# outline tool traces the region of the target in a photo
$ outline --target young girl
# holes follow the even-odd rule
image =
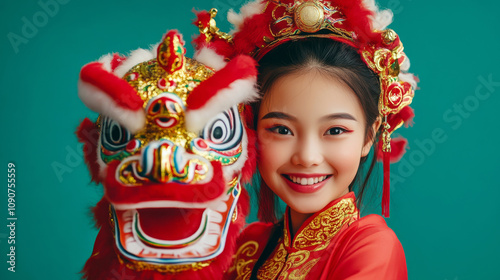
[[[239,249],[225,278],[233,279],[408,279],[403,246],[381,216],[371,214],[360,219],[357,205],[367,186],[376,158],[384,158],[384,187],[382,205],[383,215],[388,216],[388,171],[389,161],[398,159],[404,150],[404,141],[392,142],[389,135],[413,115],[407,104],[411,103],[415,81],[411,75],[399,71],[408,69],[400,39],[393,30],[384,30],[392,15],[387,11],[379,12],[372,1],[283,1],[253,2],[242,8],[243,18],[229,17],[238,26],[233,40],[236,52],[252,54],[259,62],[258,84],[263,98],[254,107],[254,122],[258,138],[258,165],[261,176],[259,214],[261,220],[274,223],[253,223],[244,230],[237,244]],[[278,222],[274,214],[274,193],[288,205],[284,215]],[[371,149],[374,154],[366,172],[364,166]],[[358,188],[358,198],[354,196],[353,187]]]

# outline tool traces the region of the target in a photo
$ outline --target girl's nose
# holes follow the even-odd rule
[[[310,139],[305,139],[301,141],[292,157],[292,164],[301,166],[305,167],[309,167],[321,164],[323,162],[324,158],[322,149],[318,139],[308,138]]]

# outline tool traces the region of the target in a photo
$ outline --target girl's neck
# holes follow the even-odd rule
[[[297,232],[306,220],[313,215],[315,214],[313,213],[309,213],[305,214],[297,212],[290,208],[290,228],[291,236],[292,240],[293,238]]]

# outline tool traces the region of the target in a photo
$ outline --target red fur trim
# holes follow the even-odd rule
[[[401,108],[401,111],[396,114],[392,114],[388,116],[388,122],[390,126],[389,130],[387,130],[391,133],[402,124],[404,123],[404,124],[407,128],[409,125],[413,125],[413,122],[414,112],[412,108],[408,106]]]
[[[201,34],[197,36],[195,36],[193,37],[192,44],[195,50],[198,50],[204,48],[202,47],[207,47],[206,36],[207,35]]]
[[[202,49],[203,48],[209,48],[213,50],[219,55],[223,56],[224,58],[228,58],[233,56],[234,52],[234,49],[232,45],[224,40],[217,38],[213,38],[211,39],[213,40],[208,43],[206,41],[206,37],[203,33],[198,36],[194,37],[192,44],[194,45],[194,49],[197,51]]]
[[[82,271],[84,279],[107,279],[104,274],[109,274],[111,270],[110,268],[119,264],[114,249],[114,239],[109,222],[109,202],[102,198],[92,210],[96,221],[96,225],[100,230],[96,238],[93,251],[91,256],[87,261]]]
[[[267,222],[276,223],[277,219],[275,213],[275,195],[273,191],[268,187],[264,180],[261,180],[260,185],[258,202],[258,219],[263,222]]]
[[[251,53],[261,45],[263,41],[264,36],[268,38],[273,38],[270,32],[269,27],[272,19],[270,15],[271,11],[267,11],[269,8],[262,14],[257,14],[249,18],[245,19],[241,27],[240,31],[235,34],[233,40],[235,47],[237,53],[242,53],[247,54]]]
[[[193,90],[189,95],[186,102],[189,109],[194,110],[199,109],[202,107],[221,90],[227,88],[233,82],[239,79],[243,79],[257,75],[257,71],[255,66],[256,62],[250,57],[245,55],[241,55],[231,60],[224,68],[218,71],[211,77],[206,80]]]
[[[242,183],[246,183],[250,182],[251,179],[255,172],[256,168],[256,154],[255,145],[252,143],[256,143],[256,133],[253,129],[246,128],[248,142],[247,140],[247,159],[241,172],[242,176],[241,177],[241,181]]]
[[[133,111],[142,110],[143,102],[141,98],[138,95],[135,89],[124,80],[109,72],[102,68],[102,64],[98,62],[92,62],[83,67],[80,73],[80,79],[84,82],[94,85],[116,102],[117,105],[123,108],[133,110]]]
[[[238,204],[238,209],[239,213],[237,218],[242,220],[237,220],[241,223],[242,227],[246,222],[246,218],[250,211],[250,198],[248,192],[245,188],[242,188],[242,192],[239,199]]]
[[[186,202],[201,203],[215,199],[224,193],[225,183],[222,174],[222,168],[220,162],[212,162],[213,173],[214,175],[210,183],[191,185],[187,188],[185,184],[171,183],[167,184],[157,183],[159,184],[151,183],[147,184],[145,183],[140,186],[134,187],[126,186],[116,181],[115,174],[120,161],[114,160],[108,164],[107,176],[104,183],[105,189],[105,195],[108,200],[113,203],[135,203],[147,201],[168,200]]]
[[[408,142],[405,138],[401,137],[398,137],[391,139],[391,151],[389,157],[389,159],[391,163],[398,162],[403,156],[405,154]],[[382,150],[382,141],[379,141],[378,147],[377,158],[379,161],[383,160],[384,153]]]
[[[249,183],[255,173],[256,169],[257,160],[256,151],[256,146],[251,143],[257,143],[256,132],[253,128],[254,128],[254,118],[252,108],[249,104],[243,106],[244,107],[242,116],[244,120],[243,122],[245,127],[245,131],[247,132],[247,159],[241,173],[243,178],[241,179],[242,183]]]
[[[351,31],[355,32],[357,36],[356,40],[360,45],[364,45],[368,42],[372,42],[376,41],[377,43],[381,43],[381,36],[378,34],[373,32],[371,26],[371,17],[373,17],[373,12],[365,7],[362,0],[336,0],[334,1],[329,1],[332,5],[338,7],[344,15],[346,19],[344,28]]]
[[[234,56],[235,55],[233,46],[226,41],[222,39],[213,39],[211,43],[209,44],[210,48],[215,50],[217,54],[218,54],[226,58],[229,58]]]
[[[90,172],[91,177],[91,181],[97,184],[100,182],[99,177],[99,166],[97,162],[97,157],[98,151],[97,151],[99,135],[99,131],[96,125],[86,117],[81,123],[77,129],[76,134],[80,143],[83,143],[84,159]]]
[[[208,27],[211,19],[211,17],[210,13],[204,10],[200,11],[196,11],[193,7],[193,10],[192,10],[195,14],[197,18],[192,23],[198,27]]]
[[[257,128],[254,125],[254,115],[252,106],[248,104],[246,104],[245,106],[244,104],[243,115],[245,122],[247,128],[253,129]]]
[[[404,122],[405,127],[411,126],[414,124],[413,120],[415,113],[414,115],[414,110],[409,106],[405,106],[399,113],[399,114]]]

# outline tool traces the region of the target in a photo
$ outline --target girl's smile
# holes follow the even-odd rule
[[[330,174],[301,174],[295,173],[293,174],[284,174],[282,175],[286,182],[290,187],[293,190],[300,193],[312,193],[318,190],[325,185],[326,181],[330,179],[332,175]]]

